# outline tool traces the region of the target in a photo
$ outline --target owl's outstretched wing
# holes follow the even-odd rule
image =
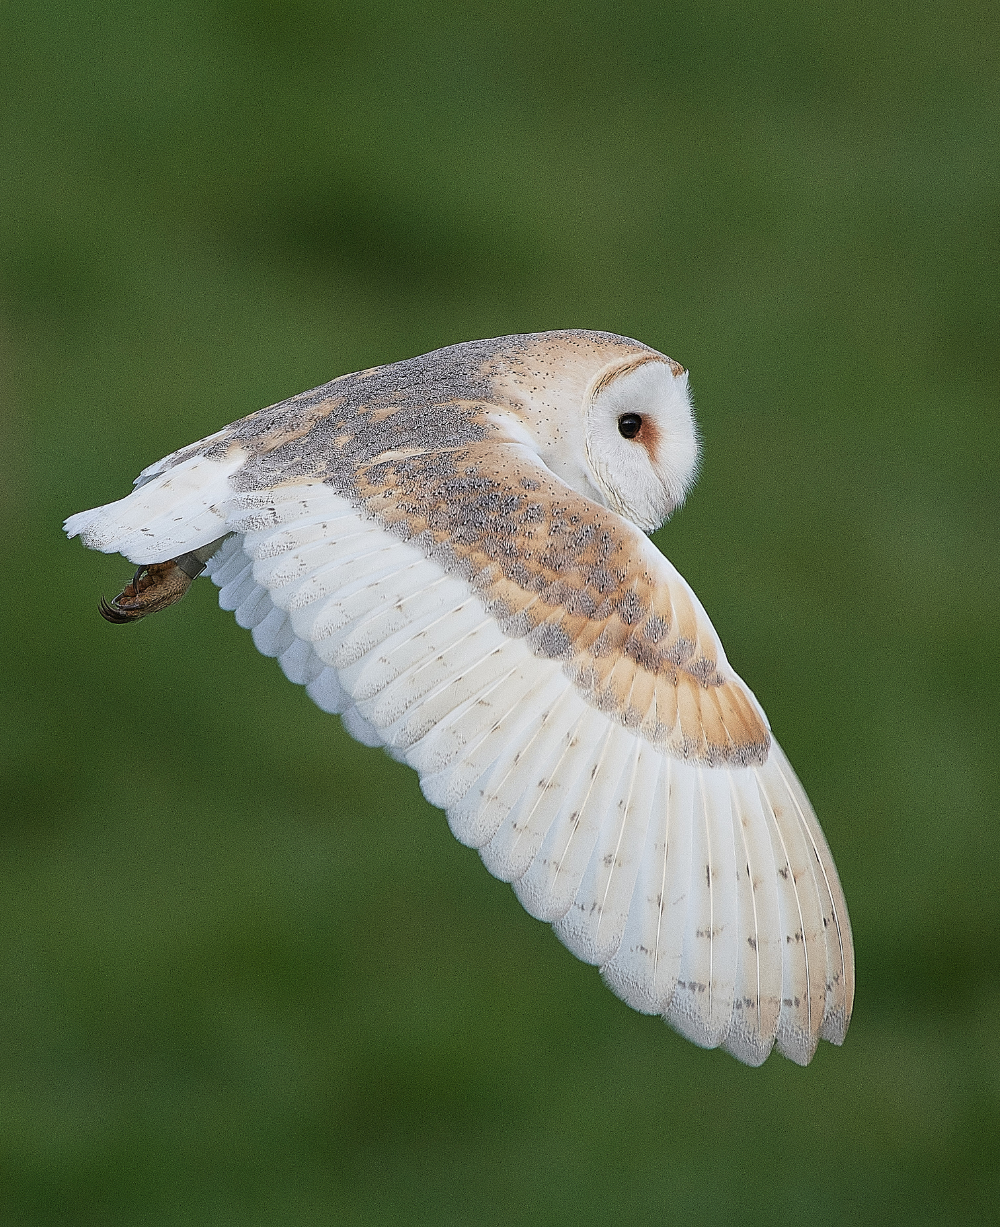
[[[446,811],[452,829],[578,957],[598,965],[606,982],[635,1009],[658,1014],[702,1047],[722,1046],[748,1065],[763,1062],[773,1046],[801,1065],[810,1061],[819,1038],[842,1043],[853,1003],[853,956],[846,907],[829,850],[807,799],[750,691],[732,671],[708,617],[683,579],[638,529],[565,486],[522,444],[492,439],[434,451],[386,453],[353,469],[348,485],[318,475],[246,481],[247,454],[237,446],[189,452],[167,468],[154,466],[130,498],[67,521],[88,545],[149,564],[229,535],[207,564],[222,605],[324,710],[340,713],[349,733],[416,768],[426,798]]]

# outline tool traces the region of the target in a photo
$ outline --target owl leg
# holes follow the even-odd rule
[[[166,561],[138,568],[130,581],[120,593],[109,602],[102,598],[99,607],[100,615],[113,624],[124,624],[136,621],[152,613],[158,612],[181,599],[226,538],[222,537],[196,550]]]

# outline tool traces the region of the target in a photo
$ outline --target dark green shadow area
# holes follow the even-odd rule
[[[366,4],[319,0],[28,4],[4,7],[0,278],[4,628],[0,825],[0,1220],[11,1227],[590,1224],[975,1224],[995,1219],[1000,1078],[997,739],[998,133],[996,4],[764,3]],[[640,338],[690,366],[704,444],[703,474],[685,509],[655,539],[696,589],[815,800],[851,902],[858,957],[857,1013],[844,1049],[823,1048],[807,1071],[776,1058],[753,1072],[628,1011],[455,842],[408,770],[353,742],[263,658],[200,582],[181,606],[134,628],[104,625],[95,605],[119,589],[130,568],[61,538],[64,515],[121,496],[145,464],[247,412],[343,373],[473,337],[560,327],[604,328]]]

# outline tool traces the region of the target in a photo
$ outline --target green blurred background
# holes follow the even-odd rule
[[[1000,907],[996,771],[999,11],[993,0],[945,5],[807,0],[448,4],[232,0],[12,2],[2,6],[3,145],[0,351],[2,357],[5,652],[0,930],[0,1220],[5,1224],[171,1224],[252,1227],[333,1224],[981,1223],[996,1220]],[[685,510],[656,538],[701,596],[812,795],[835,853],[852,911],[858,959],[856,1018],[843,1050],[823,1045],[807,1071],[775,1057],[757,1071],[692,1045],[621,1004],[456,843],[407,770],[353,742],[262,657],[200,582],[182,606],[135,628],[110,628],[95,613],[132,569],[61,539],[65,514],[122,496],[143,465],[247,412],[346,372],[472,337],[563,327],[605,329],[638,337],[690,366],[704,441],[704,473]]]

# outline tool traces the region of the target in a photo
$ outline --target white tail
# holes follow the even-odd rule
[[[135,564],[144,565],[165,561],[182,553],[193,551],[227,534],[227,504],[232,495],[229,478],[245,462],[244,452],[237,450],[221,460],[211,460],[200,454],[155,474],[138,486],[124,499],[70,516],[64,524],[69,537],[79,536],[87,547],[107,553],[120,553]]]

